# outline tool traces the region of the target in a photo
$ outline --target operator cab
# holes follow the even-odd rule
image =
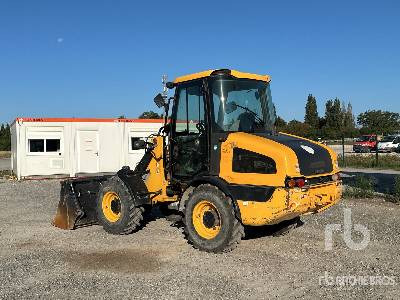
[[[167,163],[171,178],[178,178],[180,182],[188,181],[198,176],[218,176],[220,163],[221,143],[225,141],[228,135],[233,132],[270,133],[274,132],[275,110],[271,97],[270,84],[270,77],[224,69],[222,70],[212,70],[179,77],[172,83],[167,84],[169,88],[175,87],[174,101],[171,116],[171,129],[169,133],[170,142],[169,149],[171,163]]]

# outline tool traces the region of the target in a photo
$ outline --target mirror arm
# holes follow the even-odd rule
[[[164,126],[168,125],[167,124],[168,116],[169,111],[170,101],[174,99],[174,97],[172,97],[168,98],[168,99],[164,106],[165,115],[164,118]]]

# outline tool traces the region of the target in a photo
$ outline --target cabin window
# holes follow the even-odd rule
[[[46,139],[46,152],[59,152],[60,150],[60,139]]]
[[[141,137],[131,137],[131,149],[132,151],[139,150],[143,150],[143,148],[142,147],[138,147],[136,146],[137,142],[139,142],[141,140],[145,141],[145,138]]]
[[[31,153],[55,153],[60,152],[60,139],[29,139],[28,142],[28,152]]]
[[[37,153],[38,152],[45,152],[44,145],[44,139],[30,139],[29,142],[29,152]]]

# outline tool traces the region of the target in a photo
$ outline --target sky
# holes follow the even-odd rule
[[[319,113],[323,115],[326,100],[337,97],[343,101],[352,103],[355,114],[371,109],[378,109],[400,112],[400,1],[267,1],[130,1],[126,0],[92,1],[39,1],[0,0],[0,122],[10,122],[17,117],[116,117],[123,115],[133,119],[146,110],[157,110],[152,99],[162,89],[161,76],[166,73],[171,81],[178,76],[209,69],[228,68],[252,73],[267,74],[272,77],[271,88],[278,115],[287,120],[295,119],[303,120],[306,97],[311,93],[317,98]]]

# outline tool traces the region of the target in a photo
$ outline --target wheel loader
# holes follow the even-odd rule
[[[175,210],[182,218],[186,238],[198,250],[217,253],[229,251],[236,247],[244,236],[244,226],[257,226],[279,224],[296,220],[302,215],[321,212],[338,202],[341,196],[341,182],[337,156],[329,147],[307,139],[274,131],[275,109],[271,96],[269,76],[246,73],[228,69],[219,69],[201,72],[176,78],[173,82],[165,82],[165,89],[174,90],[174,96],[168,98],[165,92],[157,95],[154,100],[157,106],[165,110],[164,125],[157,134],[149,136],[146,141],[136,141],[135,148],[145,149],[145,154],[133,171],[125,166],[114,175],[71,179],[61,182],[60,203],[52,224],[63,229],[73,229],[90,224],[99,224],[110,234],[129,234],[138,230],[144,222],[144,212],[156,206]]]

